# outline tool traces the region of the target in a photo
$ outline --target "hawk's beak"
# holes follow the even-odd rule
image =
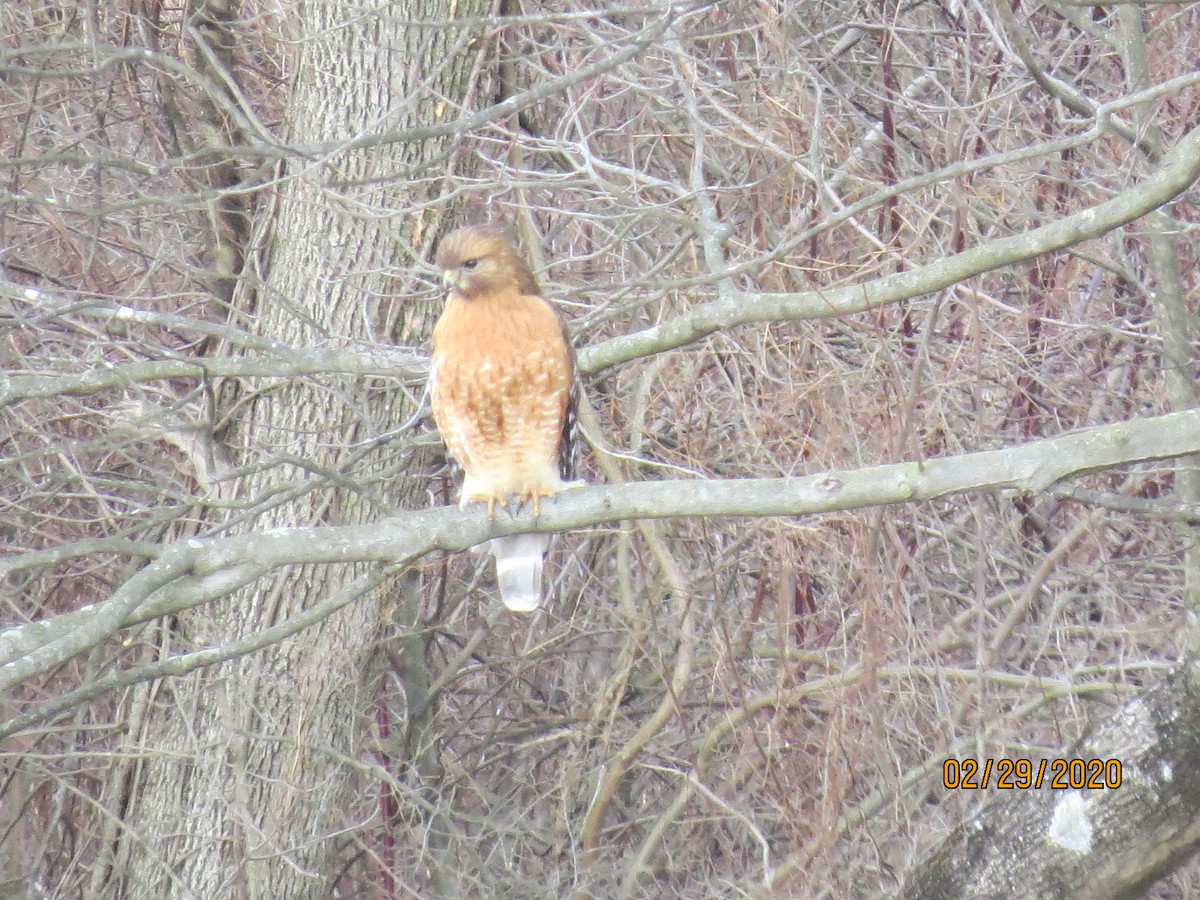
[[[454,271],[450,269],[443,271],[441,280],[443,288],[447,290],[453,288],[456,284],[456,275]]]

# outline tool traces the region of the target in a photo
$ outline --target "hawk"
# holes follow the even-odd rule
[[[529,500],[537,516],[542,498],[552,497],[566,486],[571,475],[575,393],[575,361],[562,318],[540,294],[530,269],[501,230],[490,226],[471,226],[448,233],[437,248],[436,261],[448,291],[445,307],[433,331],[430,395],[435,422],[449,452],[465,471],[460,503],[486,502],[489,520],[514,497],[518,507]],[[543,558],[550,542],[547,535],[522,535],[492,539],[488,545],[495,558],[500,596],[510,610],[531,611],[540,604]]]

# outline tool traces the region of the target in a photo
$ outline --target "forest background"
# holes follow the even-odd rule
[[[1167,2],[810,0],[600,4],[464,0],[16,0],[0,11],[0,897],[305,897],[1192,896],[1200,889],[1200,712],[1191,651],[1200,646],[1200,427],[1196,383],[1200,139],[1200,4]],[[422,400],[429,332],[441,305],[431,250],[451,227],[481,220],[506,224],[570,324],[585,384],[583,473],[593,485],[497,528],[558,530],[543,611],[522,617],[500,609],[485,556],[462,551],[490,533],[481,511],[451,508],[455,482]],[[962,760],[1115,760],[1122,785],[964,789]]]

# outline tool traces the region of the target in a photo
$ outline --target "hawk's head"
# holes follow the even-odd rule
[[[532,272],[500,228],[487,225],[475,225],[455,230],[442,239],[436,254],[436,264],[442,272],[443,283],[451,292],[468,301],[484,298],[490,295],[515,290],[524,295],[538,295],[538,290]]]

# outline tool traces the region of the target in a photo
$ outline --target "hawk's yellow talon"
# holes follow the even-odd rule
[[[549,489],[542,489],[528,488],[518,497],[519,508],[524,506],[526,502],[532,500],[532,504],[533,514],[536,519],[540,514],[540,504],[541,498],[552,498],[556,496],[556,491]]]

